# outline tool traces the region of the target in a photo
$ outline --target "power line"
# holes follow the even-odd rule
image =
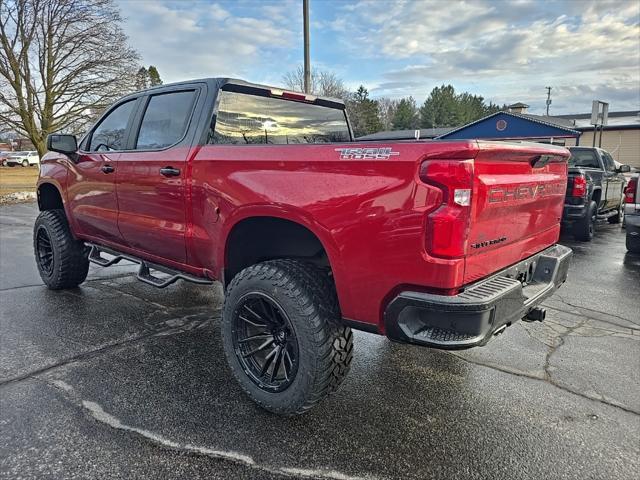
[[[552,87],[548,86],[546,87],[545,87],[547,91],[546,110],[546,116],[549,116],[549,108],[552,102],[551,97],[551,93]]]

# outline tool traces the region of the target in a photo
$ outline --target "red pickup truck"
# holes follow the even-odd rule
[[[48,136],[48,152],[42,160],[38,188],[39,215],[34,228],[34,253],[43,282],[51,289],[75,288],[86,279],[89,262],[107,266],[126,258],[140,264],[138,279],[162,288],[179,279],[201,283],[221,282],[226,287],[221,336],[229,365],[244,391],[265,409],[282,414],[302,413],[338,387],[348,372],[352,356],[352,328],[389,336],[392,340],[445,349],[458,349],[482,345],[517,320],[543,320],[545,312],[538,305],[565,281],[571,250],[557,244],[565,194],[568,150],[540,144],[451,141],[354,142],[343,102],[230,79],[206,79],[159,87],[126,96],[108,110],[77,145],[75,136],[56,134]]]

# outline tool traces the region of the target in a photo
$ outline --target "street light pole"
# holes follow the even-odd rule
[[[309,0],[303,0],[303,19],[304,41],[304,89],[305,93],[311,93],[311,77],[310,64],[309,41]]]

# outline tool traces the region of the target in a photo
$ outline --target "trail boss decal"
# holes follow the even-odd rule
[[[488,203],[496,203],[520,200],[533,199],[545,196],[556,195],[564,195],[566,191],[566,185],[558,183],[551,183],[547,184],[538,184],[513,186],[495,187],[491,188],[488,193]]]
[[[354,160],[369,159],[388,159],[392,156],[399,155],[399,152],[394,152],[391,147],[382,147],[380,148],[336,148],[335,151],[340,152],[340,159],[345,160],[356,159]]]

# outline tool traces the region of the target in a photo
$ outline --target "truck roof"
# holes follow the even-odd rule
[[[277,87],[254,83],[239,79],[227,77],[210,77],[183,81],[160,85],[135,92],[137,94],[158,89],[196,83],[206,83],[214,89],[220,89],[226,85],[234,85],[245,88],[248,90],[252,89],[268,91],[282,91],[303,94],[302,92],[297,92],[281,87]],[[344,100],[327,96],[311,95],[314,97],[321,100],[322,103],[335,104],[336,107],[344,109]]]

